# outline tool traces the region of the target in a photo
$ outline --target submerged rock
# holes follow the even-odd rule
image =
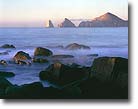
[[[89,54],[86,56],[91,57],[97,57],[99,55],[97,54]]]
[[[38,47],[35,49],[34,56],[51,56],[53,54],[52,51],[51,51],[48,49],[40,47]]]
[[[33,60],[31,60],[35,63],[47,63],[50,62],[46,59],[42,58],[33,58]]]
[[[74,56],[72,55],[53,55],[52,58],[58,58],[56,59],[61,58],[74,58]]]
[[[0,55],[9,55],[9,53],[7,52],[0,52]]]
[[[15,46],[13,45],[5,44],[0,47],[2,48],[15,48]]]
[[[85,78],[87,78],[89,73],[88,74],[88,69],[90,68],[84,67],[70,66],[59,63],[55,63],[51,65],[44,71],[41,71],[39,74],[40,79],[45,80],[49,80],[53,82],[55,82],[59,84],[67,84],[71,82],[79,80]]]
[[[64,48],[71,50],[84,49],[90,49],[90,47],[85,45],[74,43],[68,45]]]

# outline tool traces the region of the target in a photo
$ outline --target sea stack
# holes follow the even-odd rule
[[[46,26],[46,27],[50,28],[54,28],[54,26],[51,20],[49,20]]]
[[[59,27],[63,28],[64,27],[76,27],[75,24],[72,23],[69,19],[65,18],[65,19],[60,25],[59,23]]]
[[[101,17],[96,17],[96,18],[90,21],[84,21],[79,24],[79,27],[127,27],[128,25],[128,21],[122,19],[115,15],[111,13],[108,12],[106,13],[105,14],[100,16]]]

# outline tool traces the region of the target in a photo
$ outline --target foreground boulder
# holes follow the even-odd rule
[[[90,47],[85,45],[74,43],[68,45],[64,48],[71,50],[84,49],[90,49]]]
[[[128,59],[123,58],[119,57],[101,57],[96,59],[95,59],[91,68],[91,77],[94,77],[103,82],[112,81],[116,82],[117,83],[123,87],[127,86],[128,84]]]
[[[0,77],[0,89],[5,89],[10,86],[12,86],[12,84],[6,79],[2,77]]]
[[[51,56],[53,54],[52,51],[51,51],[48,49],[40,47],[38,47],[35,49],[34,56]]]
[[[15,85],[7,87],[5,91],[7,97],[18,98],[26,98],[40,96],[38,95],[39,93],[40,92],[41,95],[41,93],[40,91],[43,89],[43,87],[41,83],[39,82],[35,82],[30,84],[26,84],[19,86]]]
[[[0,47],[2,48],[15,48],[15,46],[13,45],[5,44]]]
[[[7,87],[5,91],[5,98],[15,98],[13,99],[18,98],[25,98],[29,99],[33,98],[40,99],[46,98],[44,99],[53,98],[63,98],[62,95],[63,97],[63,93],[58,89],[51,87],[43,87],[42,83],[40,82],[36,82],[32,83],[19,86],[15,85]]]
[[[89,68],[85,67],[80,67],[79,65],[79,67],[72,65],[74,66],[70,66],[59,63],[55,63],[51,65],[44,71],[41,71],[39,74],[40,79],[43,80],[48,80],[52,82],[54,82],[58,84],[64,85],[70,83],[74,81],[80,80],[88,77]]]
[[[12,77],[16,75],[12,72],[8,72],[0,71],[0,77]]]

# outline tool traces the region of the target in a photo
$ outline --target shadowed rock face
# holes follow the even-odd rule
[[[48,28],[49,26],[49,28],[53,28],[54,26],[51,20],[49,20]]]
[[[103,82],[112,81],[116,82],[117,83],[123,87],[127,86],[128,84],[128,59],[117,57],[102,57],[95,59],[91,68],[91,77],[94,77]]]
[[[88,77],[88,68],[84,67],[82,67],[82,68],[78,66],[74,66],[74,65],[72,66],[66,65],[59,63],[55,63],[51,65],[44,71],[41,71],[39,74],[40,79],[44,80],[48,80],[56,83],[62,85],[64,85],[74,81]]]
[[[68,45],[64,48],[71,50],[82,49],[90,49],[90,47],[88,46],[75,43],[73,43]]]
[[[75,24],[72,23],[69,19],[65,18],[64,22],[63,22],[58,26],[61,27],[76,27]]]
[[[108,13],[105,14],[92,20],[93,21],[84,21],[79,24],[79,27],[127,27],[128,25],[128,21],[123,20],[120,18],[108,12]]]

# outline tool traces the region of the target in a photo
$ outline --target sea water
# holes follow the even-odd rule
[[[104,56],[108,56],[121,57],[128,58],[128,28],[126,27],[119,27],[117,28],[0,28],[0,46],[6,44],[12,44],[17,48],[15,49],[6,49],[0,48],[0,53],[8,50],[9,55],[0,55],[0,60],[7,60],[7,61],[11,60],[18,51],[23,51],[29,53],[30,56],[33,57],[34,49],[37,47],[45,47],[49,49],[55,54],[65,54],[72,55],[75,57],[71,60],[66,60],[85,66],[91,66],[94,58],[92,57],[87,57],[87,55],[94,54],[98,54],[99,57]],[[8,71],[13,72],[17,75],[16,76],[11,78],[7,78],[14,84],[18,84],[18,85],[30,83],[36,81],[40,81],[39,78],[39,72],[43,70],[49,66],[46,64],[34,64],[31,66],[23,66],[11,64],[7,65],[9,66],[0,66],[0,71]],[[76,43],[86,45],[90,47],[92,49],[88,50],[82,50],[84,49],[76,50],[67,50],[61,47],[60,46],[64,47],[72,43]],[[49,84],[45,83],[46,86],[49,86]]]

